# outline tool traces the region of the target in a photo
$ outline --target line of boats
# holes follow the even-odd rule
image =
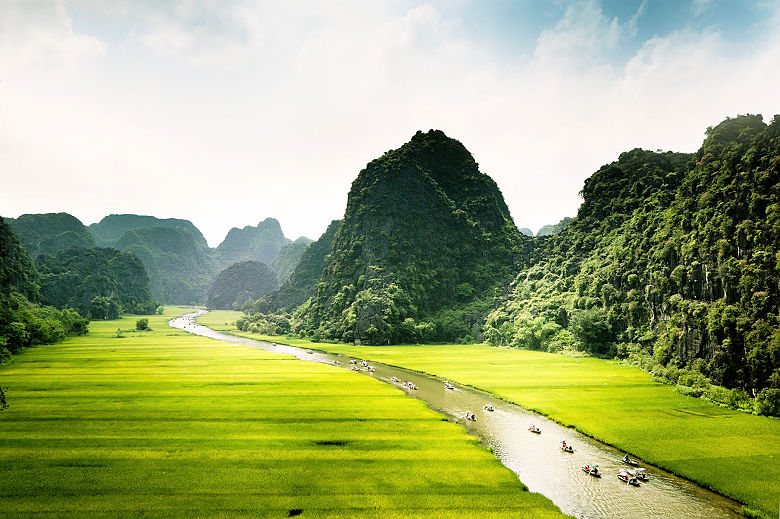
[[[629,485],[639,487],[640,481],[645,482],[650,481],[645,468],[639,468],[639,461],[630,458],[627,453],[620,461],[635,468],[634,472],[625,468],[621,468],[617,474],[617,478]],[[359,361],[352,359],[349,362],[353,371],[361,371],[360,366],[371,372],[374,372],[374,367],[365,360]],[[597,464],[586,464],[581,468],[584,472],[593,477],[601,478],[602,474],[599,469]],[[559,445],[562,451],[569,453],[573,453],[575,449],[564,440]],[[417,385],[405,379],[403,386],[409,389],[416,390],[418,389]],[[476,421],[476,417],[473,412],[467,411],[463,418],[470,421]],[[541,429],[537,426],[533,424],[527,429],[532,433],[537,434],[541,434]],[[455,386],[445,380],[444,384],[446,390],[456,390]],[[486,411],[494,412],[494,407],[490,404],[486,404],[482,407]],[[400,383],[400,381],[396,376],[392,376],[391,381],[395,383]]]
[[[646,469],[639,467],[639,461],[630,458],[627,453],[620,461],[635,468],[633,471],[622,467],[617,474],[617,478],[629,485],[640,487],[640,482],[648,482],[649,480]],[[602,474],[599,469],[597,464],[587,464],[582,467],[583,471],[593,477],[601,478]],[[558,445],[563,452],[574,453],[573,447],[564,440]],[[532,424],[528,429],[531,433],[541,434],[541,429],[537,426]]]

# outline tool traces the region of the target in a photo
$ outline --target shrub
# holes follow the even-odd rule
[[[141,318],[136,321],[136,329],[140,331],[150,331],[148,318]]]

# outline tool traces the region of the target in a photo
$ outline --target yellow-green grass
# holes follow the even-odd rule
[[[254,335],[258,338],[358,357],[429,373],[488,391],[499,397],[544,414],[564,424],[733,498],[770,516],[776,515],[780,500],[780,419],[755,416],[720,407],[703,400],[681,395],[670,386],[652,382],[650,374],[618,362],[480,345],[454,345],[352,346]]]
[[[118,328],[133,329],[136,317],[90,324],[90,335],[26,351],[0,370],[0,385],[8,388],[9,409],[0,412],[0,517],[57,516],[117,517],[122,516],[221,517],[232,516],[287,517],[291,510],[301,509],[303,517],[415,516],[420,517],[561,517],[556,507],[543,496],[525,491],[521,482],[461,428],[401,392],[371,378],[337,368],[192,335],[167,327],[167,321],[180,309],[168,308],[165,316],[150,316],[151,332],[125,332],[123,338],[115,337]]]

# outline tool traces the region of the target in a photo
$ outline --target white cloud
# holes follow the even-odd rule
[[[765,35],[751,46],[737,47],[715,32],[682,31],[648,40],[627,62],[615,60],[642,21],[642,6],[625,23],[605,16],[595,1],[574,2],[556,24],[541,33],[534,51],[501,57],[465,35],[468,23],[437,4],[352,2],[317,3],[265,2],[110,3],[91,8],[114,26],[109,43],[75,30],[66,10],[56,2],[32,10],[27,3],[12,6],[0,21],[0,62],[4,69],[21,71],[12,82],[0,76],[0,153],[4,188],[0,193],[2,215],[63,210],[92,222],[111,212],[136,212],[193,219],[214,246],[232,226],[255,224],[269,215],[279,219],[286,233],[316,238],[331,219],[342,216],[350,183],[368,161],[407,141],[417,129],[439,128],[467,145],[484,171],[496,179],[519,226],[535,228],[575,213],[582,181],[598,167],[634,146],[695,151],[706,127],[736,113],[759,112],[769,117],[778,111],[776,88],[780,66],[777,20],[769,15]]]

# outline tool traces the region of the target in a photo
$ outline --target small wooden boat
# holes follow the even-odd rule
[[[645,482],[649,481],[649,478],[647,474],[646,469],[642,468],[637,468],[635,474],[634,474],[637,479]]]
[[[490,412],[493,412],[494,410],[493,406],[489,404],[487,404],[483,406],[483,409]]]
[[[626,455],[621,460],[621,462],[625,463],[632,466],[637,467],[639,466],[639,462],[631,459]]]
[[[625,482],[629,485],[635,486],[639,486],[640,484],[636,477],[635,477],[625,469],[621,469],[617,475],[618,479]]]
[[[565,451],[564,452],[572,453],[575,451],[574,450],[571,446],[566,444],[565,442],[561,442],[560,445],[561,450]]]
[[[540,434],[541,434],[541,429],[538,427],[534,425],[531,425],[528,430],[533,433]]]
[[[582,467],[582,470],[591,476],[600,478],[601,474],[598,469],[597,465],[590,466],[592,465],[586,465]]]
[[[447,382],[445,382],[445,388],[449,390],[453,390],[456,388],[453,385]]]

